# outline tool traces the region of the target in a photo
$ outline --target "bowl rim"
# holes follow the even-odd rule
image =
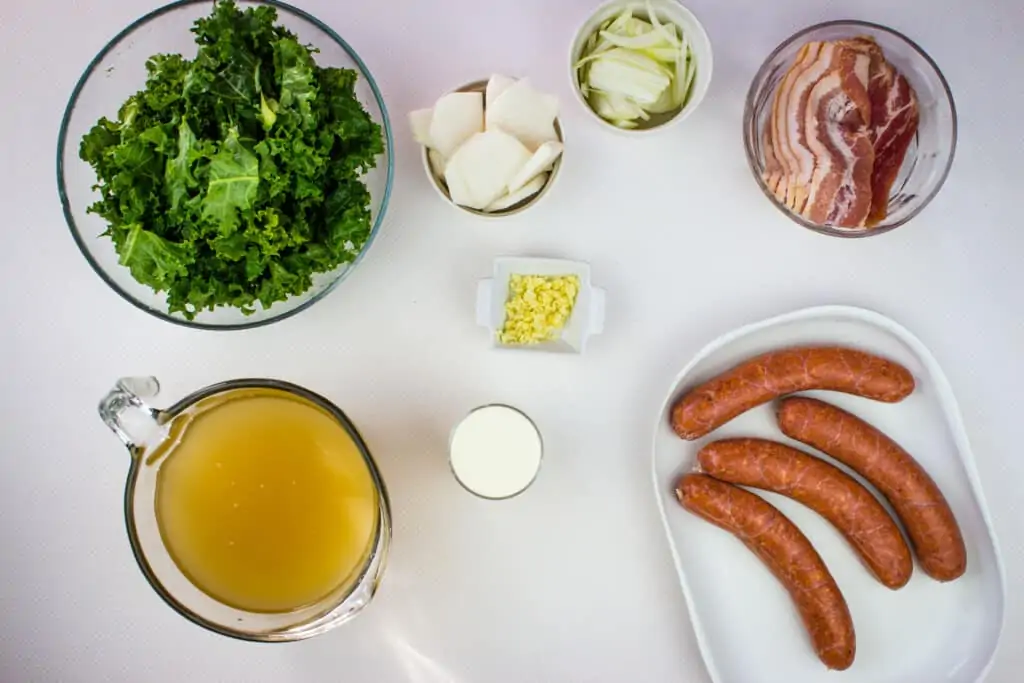
[[[332,39],[354,62],[369,85],[381,114],[385,148],[386,178],[381,204],[367,239],[359,253],[335,279],[316,294],[292,309],[257,320],[231,323],[212,323],[186,319],[149,306],[133,297],[113,280],[92,256],[74,219],[65,183],[64,160],[70,121],[84,87],[104,58],[131,33],[154,20],[177,9],[191,5],[209,4],[209,0],[175,0],[143,15],[115,34],[91,60],[77,81],[63,113],[58,134],[56,157],[57,188],[67,226],[78,248],[95,273],[120,297],[135,307],[162,320],[188,328],[219,331],[241,330],[265,326],[291,317],[308,308],[328,295],[352,272],[369,250],[379,232],[390,201],[394,183],[393,135],[388,112],[381,92],[374,78],[363,60],[343,38],[324,22],[303,10],[280,0],[239,0],[241,5],[268,5],[311,23]]]
[[[921,46],[904,34],[885,25],[859,19],[838,19],[813,24],[794,33],[778,44],[764,60],[751,81],[746,96],[742,121],[744,149],[748,166],[759,188],[775,207],[794,222],[807,229],[824,235],[852,239],[881,235],[904,225],[919,215],[931,202],[942,188],[949,174],[955,157],[958,139],[958,115],[954,97],[946,78],[937,64]],[[754,123],[753,101],[770,65],[781,52],[814,31],[833,27],[867,28],[883,33],[903,42],[921,57],[936,75],[949,104],[951,119],[951,144],[948,158],[935,186],[927,195],[919,206],[898,222],[880,227],[846,229],[812,223],[783,205],[768,188],[755,164],[754,142],[751,138],[751,128]]]
[[[604,119],[594,111],[581,92],[580,85],[575,66],[581,53],[584,40],[595,31],[600,22],[588,31],[587,27],[599,16],[613,9],[621,10],[628,5],[643,3],[624,0],[609,0],[592,11],[577,29],[569,49],[569,76],[571,88],[576,101],[580,103],[589,116],[607,130],[624,136],[637,138],[652,135],[663,131],[682,122],[693,114],[703,102],[710,90],[713,77],[714,49],[712,42],[703,24],[689,8],[680,1],[674,0],[649,0],[652,6],[669,6],[691,20],[708,47],[705,85],[697,98],[696,87],[690,98],[674,115],[655,125],[645,128],[621,128]],[[671,22],[678,25],[676,21]]]
[[[549,193],[560,171],[564,156],[565,135],[560,115],[556,115],[553,124],[558,137],[558,142],[563,145],[563,151],[557,158],[549,171],[549,175],[545,183],[539,191],[516,204],[500,211],[488,212],[456,204],[448,192],[442,187],[441,179],[435,171],[429,157],[430,149],[422,144],[420,155],[424,170],[433,188],[446,203],[462,212],[490,221],[517,215],[536,205]],[[448,91],[444,94],[460,92],[477,92],[484,93],[491,77],[471,81]],[[517,81],[530,77],[522,76],[513,78]]]

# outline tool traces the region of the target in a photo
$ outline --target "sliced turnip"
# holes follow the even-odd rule
[[[539,146],[528,161],[515,175],[509,182],[507,189],[509,193],[514,193],[551,167],[562,153],[563,145],[558,142],[547,142]]]
[[[486,212],[495,212],[507,209],[538,193],[544,187],[550,174],[542,173],[531,180],[516,191],[501,196],[483,209]]]
[[[433,109],[421,109],[410,112],[409,117],[409,123],[414,139],[423,146],[429,147],[433,147],[430,136],[430,128],[433,115]]]
[[[530,161],[531,153],[518,139],[501,130],[490,130],[472,135],[448,160],[445,177],[452,200],[457,204],[476,209],[482,209],[505,193],[509,182]]]
[[[528,79],[523,78],[510,86],[486,110],[486,130],[502,130],[517,138],[532,151],[536,150],[542,143],[559,139],[554,127],[554,120],[558,114],[558,101],[556,97],[542,93],[533,88]]]
[[[473,135],[484,131],[483,100],[483,92],[454,92],[442,96],[435,105],[429,131],[429,135],[433,148],[438,150],[448,160],[460,146]]]
[[[436,149],[429,149],[427,153],[430,166],[436,176],[443,178],[445,174],[446,166],[446,160]]]
[[[491,107],[498,96],[517,81],[513,78],[498,74],[493,74],[486,85],[485,98],[485,109]]]

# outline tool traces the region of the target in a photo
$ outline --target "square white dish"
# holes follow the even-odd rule
[[[605,308],[605,290],[592,286],[589,264],[563,259],[524,257],[499,257],[494,261],[492,278],[481,280],[478,285],[476,308],[477,324],[489,329],[492,346],[496,348],[553,352],[560,353],[582,353],[585,349],[588,337],[603,331]],[[512,345],[500,343],[496,333],[503,327],[505,320],[505,304],[508,298],[510,276],[514,274],[525,275],[556,276],[576,275],[579,280],[579,290],[570,316],[558,339],[529,345]]]
[[[801,310],[742,327],[708,344],[676,377],[661,407],[653,439],[652,470],[655,495],[695,633],[710,679],[715,683],[809,683],[826,680],[854,683],[975,683],[983,680],[993,659],[1004,622],[1005,580],[1003,564],[957,403],[945,375],[927,348],[905,328],[880,314],[854,307],[828,306]],[[695,469],[697,450],[711,440],[749,435],[777,440],[830,460],[781,434],[775,422],[772,402],[745,413],[700,440],[686,442],[673,433],[669,420],[671,406],[686,390],[759,353],[790,346],[819,344],[855,347],[895,360],[912,371],[917,385],[913,394],[898,404],[886,404],[834,392],[809,392],[856,414],[888,434],[910,452],[936,481],[952,508],[963,533],[968,553],[967,574],[955,581],[943,584],[928,578],[917,564],[909,584],[897,591],[888,590],[872,577],[838,532],[809,509],[780,495],[757,491],[786,515],[806,534],[833,574],[849,605],[858,641],[855,663],[844,672],[829,672],[816,656],[787,592],[762,563],[734,537],[682,509],[672,490],[679,475]]]

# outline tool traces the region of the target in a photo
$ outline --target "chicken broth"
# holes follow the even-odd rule
[[[379,519],[379,499],[375,482],[355,440],[329,412],[304,398],[275,389],[240,389],[206,398],[171,420],[169,444],[146,456],[148,463],[163,460],[157,476],[156,517],[164,544],[178,567],[196,587],[221,603],[250,612],[281,613],[311,605],[350,585],[358,576],[371,550]]]

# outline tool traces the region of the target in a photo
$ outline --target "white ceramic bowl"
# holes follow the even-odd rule
[[[569,72],[573,93],[584,108],[595,120],[608,129],[630,135],[643,135],[662,130],[682,121],[692,114],[702,102],[710,85],[713,68],[713,59],[711,43],[701,23],[688,9],[674,0],[651,0],[650,4],[661,22],[676,24],[689,42],[698,67],[690,98],[681,109],[661,115],[655,115],[634,129],[620,128],[600,117],[591,107],[582,93],[575,66],[581,57],[584,45],[591,35],[606,21],[618,15],[628,6],[635,6],[637,16],[647,15],[645,2],[612,0],[599,8],[585,21],[577,32],[570,51]]]
[[[423,146],[421,156],[424,170],[433,187],[446,203],[462,211],[482,218],[493,219],[506,217],[518,214],[533,206],[550,191],[561,167],[564,152],[558,158],[548,173],[548,177],[546,183],[537,193],[510,207],[497,211],[488,212],[456,204],[451,197],[443,176],[436,172],[430,160],[430,150]],[[456,88],[451,92],[485,92],[488,79],[472,82]],[[554,126],[559,142],[564,143],[564,135],[560,120],[557,116],[554,121]]]

